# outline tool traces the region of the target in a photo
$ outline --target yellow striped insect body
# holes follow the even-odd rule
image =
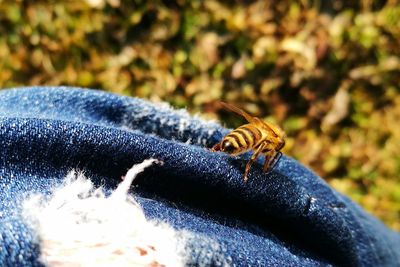
[[[248,123],[237,128],[225,136],[220,142],[213,146],[211,150],[216,152],[219,151],[227,153],[234,156],[244,153],[252,149],[254,152],[251,158],[247,163],[244,174],[244,180],[247,181],[250,168],[258,156],[262,154],[265,155],[265,160],[263,170],[264,172],[272,168],[282,154],[280,151],[285,144],[285,134],[283,130],[277,126],[263,121],[256,117],[250,115],[244,111],[231,104],[220,102],[223,107],[228,110],[237,113],[246,119]]]

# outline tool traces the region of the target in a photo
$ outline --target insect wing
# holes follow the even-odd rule
[[[239,115],[245,118],[248,122],[253,123],[257,123],[260,121],[259,119],[252,116],[241,109],[231,104],[225,103],[226,102],[221,102],[219,103],[223,106],[222,107]]]
[[[245,118],[248,122],[253,123],[254,123],[260,127],[268,131],[270,131],[277,135],[276,127],[275,127],[268,123],[261,120],[261,119],[252,116],[241,109],[231,104],[226,103],[224,102],[220,102],[220,103],[224,108],[237,114]]]
[[[278,136],[281,131],[282,130],[280,130],[275,126],[270,124],[270,123],[263,121],[260,120],[261,124],[259,125],[263,125],[262,126],[265,130],[270,131],[276,136]]]

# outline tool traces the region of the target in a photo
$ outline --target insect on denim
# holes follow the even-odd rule
[[[150,158],[161,160],[163,165],[153,165],[137,176],[131,189],[147,218],[167,223],[178,231],[184,230],[192,235],[184,246],[189,256],[185,264],[192,266],[316,266],[342,265],[353,266],[400,266],[400,235],[390,230],[379,221],[346,197],[338,193],[311,171],[290,157],[282,156],[273,169],[267,173],[262,173],[262,158],[253,165],[247,183],[243,182],[243,173],[249,154],[233,157],[223,153],[213,153],[208,150],[229,131],[216,123],[189,116],[185,111],[176,111],[163,104],[153,104],[140,99],[125,97],[94,90],[62,87],[31,87],[0,91],[0,266],[42,266],[38,259],[41,249],[32,230],[21,215],[22,202],[31,194],[38,192],[50,194],[55,185],[59,184],[71,169],[83,170],[97,186],[102,185],[105,190],[112,190],[121,182],[121,178],[132,165]]]

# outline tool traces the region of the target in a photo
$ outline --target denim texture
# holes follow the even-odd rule
[[[337,192],[311,171],[292,158],[283,155],[271,171],[262,174],[262,158],[252,166],[247,183],[243,181],[244,166],[249,158],[249,154],[233,157],[223,153],[212,153],[208,149],[230,131],[215,123],[188,116],[185,112],[172,110],[164,105],[150,103],[140,99],[119,96],[95,90],[61,87],[32,87],[4,90],[0,91],[0,266],[41,266],[37,259],[40,248],[33,241],[33,234],[20,215],[21,203],[26,197],[35,192],[49,193],[53,186],[60,183],[70,169],[83,170],[97,184],[111,190],[121,181],[121,177],[134,164],[149,158],[161,159],[165,164],[151,167],[138,176],[132,189],[148,217],[169,222],[175,229],[186,230],[194,234],[186,247],[191,256],[188,265],[197,266],[325,266],[333,265],[352,266],[400,266],[400,235],[392,231],[349,199]]]

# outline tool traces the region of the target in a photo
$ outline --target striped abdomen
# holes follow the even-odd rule
[[[227,135],[224,139],[224,141],[229,142],[237,149],[246,150],[251,149],[258,146],[258,144],[264,140],[266,136],[253,124],[247,124],[239,127]]]

